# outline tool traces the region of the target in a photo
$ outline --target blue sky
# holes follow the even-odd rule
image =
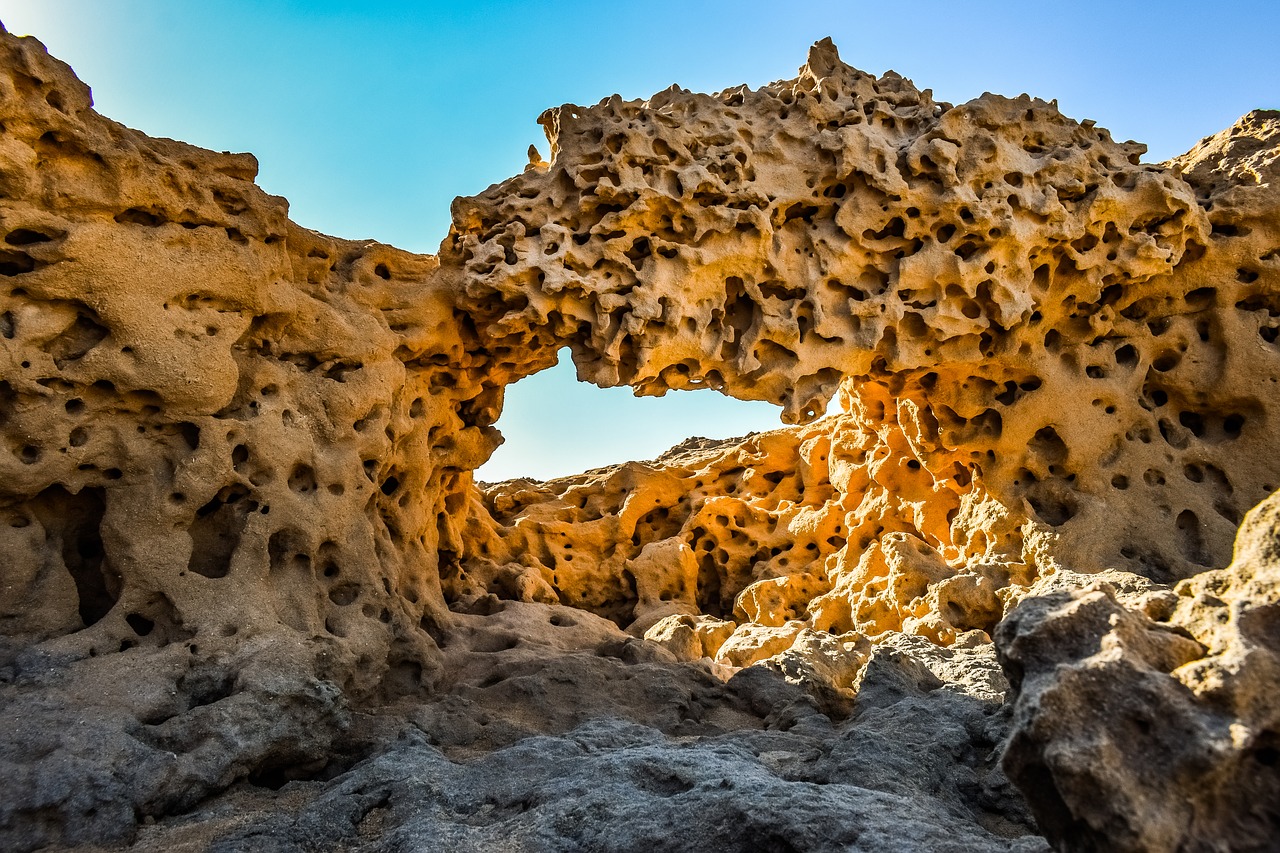
[[[615,93],[642,98],[673,83],[704,92],[744,83],[754,86],[794,75],[812,41],[830,35],[848,63],[877,74],[893,68],[944,100],[960,103],[987,91],[1057,98],[1064,113],[1109,127],[1116,138],[1147,142],[1153,162],[1181,153],[1254,107],[1280,108],[1280,2],[989,2],[961,3],[767,2],[305,2],[289,0],[0,0],[0,19],[12,33],[35,35],[92,86],[99,111],[152,135],[178,138],[207,148],[254,152],[261,162],[260,185],[289,199],[295,222],[339,237],[376,239],[415,251],[433,252],[447,231],[449,202],[522,170],[530,142],[547,151],[536,116],[551,105],[594,102]],[[509,441],[481,473],[487,479],[565,474],[625,459],[650,457],[689,435],[726,436],[777,425],[776,410],[763,403],[740,403],[706,390],[635,400],[626,389],[602,390],[574,382],[571,366],[564,365],[513,385],[500,426]]]

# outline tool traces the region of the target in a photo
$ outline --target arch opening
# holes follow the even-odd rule
[[[495,483],[518,478],[548,480],[627,461],[652,459],[692,437],[723,439],[780,428],[779,407],[767,402],[739,400],[719,393],[673,393],[658,397],[636,397],[629,387],[600,388],[578,379],[568,346],[559,351],[557,364],[508,386],[499,426],[505,441],[475,474],[478,481]]]

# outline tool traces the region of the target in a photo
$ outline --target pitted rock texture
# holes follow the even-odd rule
[[[487,402],[468,376],[466,334],[449,292],[431,283],[436,259],[317,235],[288,222],[286,204],[254,186],[255,160],[147,137],[93,113],[88,89],[34,40],[0,39],[0,352],[0,613],[3,733],[0,847],[26,849],[46,842],[128,839],[139,817],[179,809],[245,776],[304,773],[328,763],[348,718],[346,703],[384,700],[431,684],[439,675],[438,627],[447,617],[435,567],[440,547],[453,547],[448,519],[468,500],[469,472],[487,457],[498,438],[481,423]]]
[[[446,570],[446,593],[463,597],[484,591],[584,605],[623,624],[665,595],[711,616],[753,622],[754,597],[779,593],[802,623],[843,634],[906,630],[947,642],[957,629],[990,628],[1022,588],[1060,568],[1122,568],[1165,582],[1225,564],[1242,514],[1280,484],[1280,463],[1270,450],[1280,368],[1271,303],[1280,280],[1274,185],[1276,114],[1255,113],[1172,165],[1141,164],[1142,147],[1062,116],[1049,102],[989,95],[959,107],[941,104],[894,74],[878,79],[847,67],[824,42],[795,81],[704,96],[672,88],[643,103],[609,99],[592,108],[564,107],[543,116],[555,156],[475,198],[455,202],[455,231],[442,248],[440,276],[456,279],[488,348],[513,359],[567,343],[584,379],[648,393],[705,386],[780,404],[788,421],[812,420],[839,386],[844,417],[781,437],[756,439],[704,468],[634,469],[543,489],[504,484],[487,492],[490,521],[479,511],[457,572]]]
[[[1019,688],[1013,728],[1003,765],[1025,793],[1046,835],[1066,849],[1173,850],[1272,850],[1280,832],[1280,714],[1273,699],[1280,684],[1280,501],[1274,496],[1255,509],[1244,522],[1231,566],[1183,581],[1171,589],[1118,573],[1083,588],[1034,594],[1001,624],[997,638],[1003,659]]]
[[[717,817],[697,842],[732,849],[1041,849],[1024,803],[996,763],[1010,713],[990,636],[1013,605],[1106,569],[1150,586],[1226,564],[1237,521],[1280,483],[1274,443],[1280,238],[1275,211],[1276,114],[1255,113],[1171,165],[1141,164],[1142,149],[1026,96],[943,105],[892,72],[879,79],[842,64],[830,42],[816,44],[797,80],[703,96],[674,88],[651,99],[548,111],[551,160],[454,207],[454,227],[438,258],[323,236],[288,221],[286,203],[256,188],[254,159],[146,137],[93,112],[88,89],[35,40],[0,37],[0,665],[0,847],[135,843],[173,849],[396,849],[448,836],[458,849],[655,846],[648,830],[611,837],[590,822],[634,823],[627,798]],[[724,442],[692,441],[661,458],[543,484],[519,481],[478,489],[471,474],[496,449],[504,386],[552,364],[567,345],[584,379],[650,394],[706,387],[779,404],[789,428]],[[1199,648],[1183,636],[1142,652],[1151,667],[1176,667]],[[818,418],[837,392],[842,414]]]
[[[371,661],[399,641],[427,667],[435,646],[417,626],[441,606],[433,565],[445,499],[463,502],[463,471],[485,459],[490,441],[462,420],[471,417],[465,348],[449,295],[428,284],[435,259],[324,237],[289,223],[283,200],[267,196],[251,182],[257,165],[249,155],[216,155],[175,142],[150,139],[92,113],[88,90],[30,39],[4,41],[3,128],[5,290],[0,297],[5,368],[0,388],[0,427],[9,451],[0,457],[5,507],[5,634],[35,641],[67,635],[56,647],[74,655],[169,643],[199,635],[245,638],[283,626],[299,634],[336,638],[329,655],[369,645]]]

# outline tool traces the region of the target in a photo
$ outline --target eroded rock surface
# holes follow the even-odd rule
[[[246,776],[305,773],[328,764],[348,720],[347,704],[421,690],[439,676],[438,627],[447,616],[435,568],[445,520],[468,500],[469,471],[486,458],[497,438],[485,429],[453,296],[432,280],[436,259],[317,235],[288,222],[285,202],[256,188],[252,156],[218,154],[131,131],[92,112],[88,89],[34,40],[5,37],[0,43],[1,174],[0,337],[4,365],[0,382],[0,553],[0,667],[5,682],[0,847],[25,849],[47,842],[128,839],[141,815],[171,812]]]
[[[898,76],[877,79],[841,64],[829,45],[816,46],[798,80],[706,96],[673,89],[642,103],[611,99],[591,108],[565,107],[543,115],[556,157],[455,207],[455,232],[442,248],[441,276],[457,278],[492,352],[525,354],[568,343],[584,379],[648,393],[703,386],[784,405],[788,420],[812,420],[839,386],[845,417],[749,440],[712,461],[636,467],[545,487],[498,486],[475,518],[457,581],[446,571],[446,595],[460,598],[521,582],[521,596],[556,594],[622,622],[651,607],[658,590],[711,616],[791,610],[819,628],[864,635],[899,629],[947,642],[964,629],[989,629],[1018,590],[1059,568],[1124,569],[1166,583],[1227,562],[1236,527],[1245,512],[1280,484],[1270,436],[1280,370],[1273,315],[1280,235],[1274,214],[1275,114],[1256,113],[1168,167],[1140,163],[1141,145],[1114,143],[1102,129],[1069,120],[1044,101],[987,96],[958,107],[938,103]]]
[[[1249,704],[1267,658],[1232,664],[1236,639],[1209,639],[1214,602],[1157,585],[1215,583],[1242,515],[1280,484],[1280,454],[1274,453],[1280,241],[1275,190],[1277,114],[1254,113],[1170,165],[1142,164],[1142,149],[1027,96],[942,104],[892,72],[878,79],[842,64],[829,41],[817,44],[796,80],[702,96],[674,88],[647,100],[548,111],[551,160],[454,207],[454,227],[438,258],[322,236],[289,222],[285,202],[256,188],[254,159],[147,137],[96,114],[86,86],[33,39],[0,38],[0,537],[0,847],[133,843],[139,849],[397,849],[445,839],[453,849],[966,849],[1043,850],[1044,840],[998,762],[1012,714],[991,634],[1023,695],[1006,765],[1055,841],[1120,846],[1165,843],[1157,798],[1129,802],[1134,815],[1079,835],[1073,795],[1038,791],[1057,742],[1078,743],[1080,714],[1037,717],[1027,698],[1056,689],[1037,668],[1048,655],[1094,667],[1090,630],[1114,633],[1123,662],[1114,689],[1141,692],[1204,660],[1200,693],[1230,695],[1232,748],[1265,764],[1273,721]],[[727,441],[694,440],[659,458],[552,481],[475,486],[471,473],[495,450],[504,386],[552,364],[567,345],[584,379],[652,394],[703,387],[778,404],[789,428]],[[1243,803],[1223,792],[1181,838],[1208,839]],[[1057,620],[1066,600],[1106,612],[1105,626]],[[1040,623],[1066,626],[1063,644],[1034,645]],[[656,813],[698,830],[657,837]],[[1125,741],[1116,742],[1114,784],[1128,784]],[[1124,593],[1068,592],[1099,579]],[[835,393],[843,413],[819,418]],[[1263,574],[1243,597],[1266,595]]]
[[[1280,683],[1280,496],[1274,495],[1251,513],[1242,528],[1233,564],[1168,587],[1145,584],[1133,576],[1101,579],[1081,589],[1053,591],[1027,599],[1000,627],[998,640],[1008,669],[1021,688],[1004,766],[1022,788],[1047,835],[1069,849],[1168,851],[1192,849],[1271,850],[1280,834],[1280,714],[1273,700]]]

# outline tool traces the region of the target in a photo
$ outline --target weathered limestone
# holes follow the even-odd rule
[[[304,774],[330,763],[350,716],[346,705],[423,690],[439,677],[438,627],[447,617],[435,568],[445,520],[468,500],[469,471],[485,459],[498,439],[482,422],[490,398],[468,378],[466,334],[448,291],[430,282],[436,259],[320,236],[289,223],[285,203],[254,186],[255,160],[143,136],[93,113],[88,90],[36,40],[0,38],[0,351],[0,679],[4,680],[0,848],[127,838],[142,815],[172,813],[245,776]]]
[[[830,41],[816,44],[798,79],[704,96],[680,90],[545,113],[552,158],[454,207],[454,227],[438,258],[326,237],[289,222],[286,204],[254,186],[254,159],[146,137],[94,113],[87,88],[35,41],[2,35],[0,54],[0,848],[134,843],[144,849],[419,845],[653,847],[648,825],[610,836],[629,804],[715,819],[669,845],[865,849],[1044,849],[998,759],[1013,715],[991,635],[1020,696],[1005,765],[1055,843],[1142,849],[1215,842],[1237,818],[1242,846],[1273,826],[1239,791],[1274,798],[1268,769],[1250,789],[1232,780],[1275,757],[1275,721],[1261,698],[1275,679],[1269,546],[1251,545],[1223,572],[1239,519],[1280,484],[1273,434],[1280,397],[1280,242],[1275,185],[1280,115],[1257,112],[1168,165],[1141,164],[1142,149],[1027,96],[942,105],[894,73],[877,79],[841,63]],[[567,345],[584,379],[648,394],[703,387],[779,404],[788,428],[726,441],[691,440],[662,456],[541,484],[524,479],[477,489],[470,474],[494,451],[505,385],[550,365]],[[1173,711],[1145,716],[1152,743],[1166,744],[1167,787],[1133,789],[1147,767],[1092,691],[1100,684],[1134,710],[1148,697]],[[1165,799],[1188,791],[1189,768],[1212,769],[1193,820],[1174,826]],[[1274,512],[1255,514],[1249,543],[1267,542]],[[1080,779],[1118,794],[1102,804],[1081,796]],[[835,394],[843,413],[819,418]]]
[[[426,631],[443,612],[435,574],[437,521],[447,499],[461,506],[469,484],[460,473],[484,460],[493,442],[469,407],[482,407],[466,377],[468,357],[449,294],[427,283],[437,262],[375,244],[359,245],[314,234],[288,223],[284,201],[265,195],[251,181],[257,165],[249,155],[218,155],[171,141],[150,139],[92,113],[87,89],[31,39],[3,41],[4,196],[3,384],[0,426],[8,452],[0,455],[6,513],[5,634],[31,641],[56,638],[58,652],[81,656],[204,638],[248,638],[285,629],[312,639],[326,656],[365,655],[367,666],[350,667],[356,690],[374,689],[389,649],[429,670],[435,647]]]

